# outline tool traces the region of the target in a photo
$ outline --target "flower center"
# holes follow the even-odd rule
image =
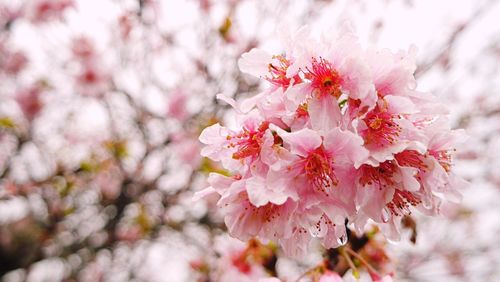
[[[342,93],[340,87],[342,80],[339,74],[333,67],[330,62],[322,58],[318,61],[316,58],[312,58],[312,69],[306,68],[308,72],[304,76],[311,81],[311,85],[313,89],[315,89],[320,96],[327,95],[331,95],[339,99]]]
[[[269,122],[266,121],[261,123],[261,124],[257,130],[249,130],[245,127],[242,132],[234,136],[227,136],[227,139],[232,141],[228,144],[228,148],[237,148],[237,151],[231,156],[235,159],[241,159],[249,157],[255,157],[259,156],[262,139],[265,133],[269,126]]]
[[[332,165],[333,161],[329,155],[325,152],[322,146],[312,152],[303,160],[304,168],[305,173],[307,178],[314,187],[319,191],[325,192],[327,188],[337,185],[339,181],[334,172],[334,169]]]
[[[270,63],[268,66],[268,70],[270,74],[270,77],[265,77],[266,80],[275,85],[281,87],[285,89],[290,85],[292,78],[288,78],[286,75],[287,70],[291,63],[284,56],[280,55],[275,55],[277,56],[273,56],[273,59],[277,60],[277,64]],[[297,75],[294,75],[293,79],[295,83],[299,83],[303,80]]]
[[[399,136],[401,131],[401,127],[396,123],[394,121],[395,116],[392,115],[384,111],[379,110],[378,107],[372,111],[373,112],[368,113],[364,120],[367,126],[361,133],[365,141],[365,144],[369,146],[376,146],[385,147],[394,144],[397,140]]]
[[[296,114],[297,118],[305,118],[309,117],[308,108],[307,102],[299,105],[296,111]]]

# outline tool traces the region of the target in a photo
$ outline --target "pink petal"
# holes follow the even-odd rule
[[[204,189],[195,193],[192,199],[193,201],[197,201],[210,195],[215,194],[217,193],[215,189],[212,187],[208,187]]]
[[[227,136],[227,130],[223,127],[219,126],[221,125],[217,123],[208,127],[203,130],[199,137],[200,142],[204,144],[213,144],[217,143],[221,141],[222,136]]]
[[[418,108],[417,107],[409,98],[400,96],[386,95],[384,98],[388,105],[388,112],[392,113],[393,114],[413,114],[419,112]]]
[[[367,160],[369,153],[363,146],[364,142],[362,138],[355,134],[349,131],[343,131],[338,128],[335,128],[327,133],[324,139],[324,144],[325,148],[333,154],[335,162],[340,161],[353,163],[356,168],[357,168]]]
[[[341,114],[340,109],[334,97],[327,95],[329,96],[323,96],[316,98],[312,98],[308,103],[308,110],[311,124],[313,129],[322,131],[326,132],[330,130],[339,126],[341,119]]]
[[[238,65],[241,71],[257,77],[265,77],[268,73],[269,64],[272,60],[272,55],[271,55],[264,51],[259,49],[253,48],[248,52],[243,54],[238,61]]]
[[[271,129],[275,130],[285,143],[289,144],[291,153],[299,155],[305,157],[312,151],[317,148],[322,144],[322,140],[320,135],[316,131],[306,128],[290,133],[287,132],[275,126],[270,126]]]
[[[376,92],[370,76],[369,71],[358,59],[349,58],[342,64],[339,70],[343,79],[342,86],[343,89],[347,90],[349,97],[353,99],[357,99],[361,100],[361,107],[366,106],[370,108],[374,106],[377,100]]]
[[[343,282],[343,279],[335,272],[327,271],[329,272],[327,272],[321,276],[319,282]]]
[[[414,176],[418,173],[418,169],[414,168],[406,167],[401,167],[400,170],[404,187],[406,190],[411,191],[418,191],[420,188],[420,184]]]
[[[308,231],[300,227],[296,227],[290,238],[285,238],[280,240],[280,243],[286,256],[296,258],[302,257],[302,256],[306,255],[311,241],[311,237]]]
[[[259,177],[252,177],[246,181],[246,188],[250,202],[257,207],[263,206],[269,203],[272,203],[278,205],[284,204],[288,198],[288,195],[277,189],[273,185],[272,187],[267,185],[268,183],[265,178]]]

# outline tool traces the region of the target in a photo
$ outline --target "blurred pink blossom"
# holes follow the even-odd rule
[[[16,95],[16,100],[20,108],[27,120],[31,121],[40,113],[43,108],[43,102],[41,96],[42,95],[44,86],[40,83],[36,83],[30,87],[20,90]]]
[[[34,0],[28,7],[28,16],[34,23],[44,22],[48,21],[52,19],[59,19],[62,17],[62,13],[68,8],[74,6],[73,0]]]

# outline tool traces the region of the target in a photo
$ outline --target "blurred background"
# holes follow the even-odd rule
[[[500,43],[500,1],[492,0],[321,1],[191,0],[0,0],[0,276],[2,281],[224,281],[225,253],[245,245],[226,236],[223,221],[215,212],[214,200],[192,201],[193,193],[205,187],[207,173],[221,171],[218,165],[200,157],[197,137],[203,128],[216,122],[230,123],[231,113],[227,105],[216,101],[215,95],[220,93],[237,98],[258,93],[265,83],[239,72],[236,63],[241,54],[257,46],[277,55],[282,51],[279,39],[280,27],[297,28],[307,23],[316,30],[334,30],[347,20],[354,26],[363,45],[406,50],[413,44],[418,48],[416,75],[420,90],[432,92],[449,105],[454,128],[464,128],[470,137],[455,158],[455,171],[469,182],[461,205],[447,208],[439,219],[416,215],[416,240],[386,245],[398,281],[500,281]],[[316,253],[297,262],[276,253],[271,269],[285,281],[293,281],[322,257]]]

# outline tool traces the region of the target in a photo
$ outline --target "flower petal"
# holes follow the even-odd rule
[[[242,54],[241,58],[238,61],[238,65],[241,71],[257,77],[265,77],[268,73],[269,64],[272,60],[272,55],[264,51],[259,49],[253,48],[249,52]]]
[[[284,142],[290,145],[290,149],[291,153],[296,154],[300,156],[305,157],[312,151],[317,148],[322,144],[322,140],[320,135],[316,131],[306,128],[290,133],[287,132],[278,127],[274,126],[270,126],[270,128],[277,131],[278,135],[282,138]]]

